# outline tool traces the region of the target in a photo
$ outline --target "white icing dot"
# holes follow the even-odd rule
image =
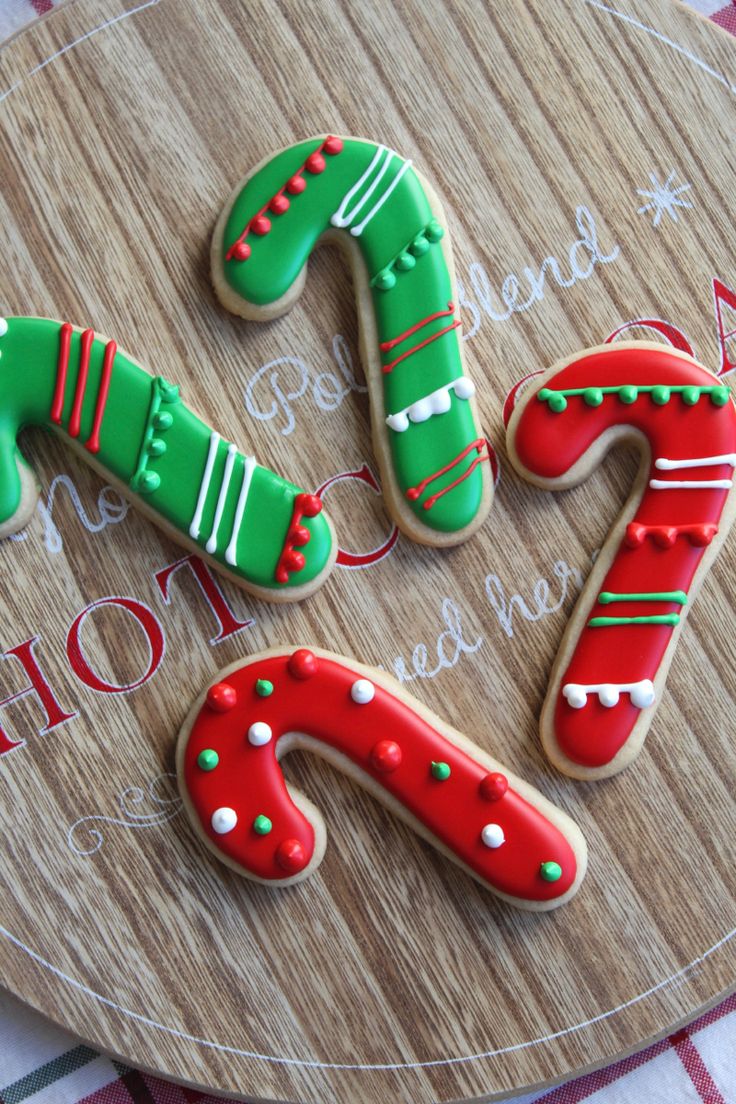
[[[505,842],[505,838],[503,830],[500,825],[493,823],[484,826],[481,833],[481,838],[484,845],[492,849],[498,848]]]
[[[618,687],[611,684],[605,684],[600,686],[598,693],[598,697],[601,704],[607,708],[611,708],[617,705],[620,699],[620,693]]]
[[[258,721],[252,724],[248,731],[248,740],[251,745],[256,746],[263,746],[270,742],[272,735],[272,729],[267,723]]]
[[[458,399],[468,399],[475,394],[476,389],[474,383],[469,377],[464,376],[454,381],[454,390]]]
[[[373,700],[375,693],[375,687],[368,679],[359,679],[351,686],[351,697],[354,702],[358,704],[366,704]]]
[[[587,700],[587,694],[584,688],[578,684],[568,684],[563,687],[562,692],[571,708],[578,709],[585,707]]]
[[[5,336],[8,330],[8,321],[4,318],[0,318],[0,337]]]
[[[218,834],[226,834],[233,830],[237,823],[237,814],[232,808],[226,807],[220,807],[212,814],[211,821],[212,829]]]
[[[651,680],[643,680],[632,687],[630,694],[630,699],[633,705],[638,708],[645,708],[651,706],[654,702],[656,696],[654,686]]]

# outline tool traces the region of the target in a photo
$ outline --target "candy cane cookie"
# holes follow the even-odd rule
[[[275,648],[224,669],[194,704],[178,737],[177,766],[180,789],[194,827],[213,854],[243,875],[271,886],[291,885],[310,875],[323,859],[326,837],[322,816],[307,798],[284,780],[279,760],[294,747],[315,752],[349,775],[421,835],[495,894],[519,907],[540,911],[565,903],[578,888],[586,867],[586,847],[580,832],[567,815],[404,692],[400,685],[382,672],[319,649]]]
[[[736,460],[736,412],[729,388],[688,355],[662,345],[634,341],[590,349],[554,366],[523,393],[508,425],[509,456],[522,476],[542,487],[561,491],[583,481],[617,442],[634,441],[642,452],[642,463],[631,494],[596,561],[567,627],[554,668],[541,719],[542,740],[550,758],[562,771],[580,778],[602,778],[620,771],[638,754],[658,704],[687,612],[732,523],[736,509],[732,478]]]
[[[0,430],[0,538],[15,532],[28,523],[38,496],[35,479],[15,444],[19,428],[31,424],[53,429],[95,468],[111,479],[175,540],[198,552],[252,593],[271,601],[301,599],[322,584],[333,564],[337,550],[331,525],[321,510],[321,500],[289,483],[210,429],[183,403],[178,387],[157,376],[150,375],[111,341],[68,324],[43,318],[16,317],[0,320],[0,376],[4,417]]]
[[[465,371],[449,238],[441,206],[428,183],[396,152],[370,141],[331,135],[299,142],[263,162],[237,187],[220,216],[213,239],[212,268],[215,289],[225,308],[247,319],[274,319],[291,309],[306,283],[306,259],[320,242],[334,242],[346,252],[352,266],[359,316],[361,353],[369,389],[374,446],[381,470],[384,497],[396,522],[414,541],[439,546],[459,544],[479,527],[490,507],[493,490],[488,445],[478,424],[474,385]]]

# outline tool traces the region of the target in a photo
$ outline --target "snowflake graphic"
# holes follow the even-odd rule
[[[653,187],[653,191],[637,189],[637,193],[649,201],[637,209],[638,213],[642,214],[650,211],[654,211],[653,226],[657,227],[666,212],[674,222],[678,221],[676,208],[692,208],[694,204],[682,198],[682,194],[691,188],[691,184],[687,182],[673,188],[677,174],[673,169],[664,183],[660,183],[657,173],[653,172],[648,175]]]

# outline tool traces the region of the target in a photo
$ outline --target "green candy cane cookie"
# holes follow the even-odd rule
[[[16,433],[26,425],[43,425],[57,432],[85,458],[134,498],[144,511],[181,542],[209,558],[234,580],[261,597],[277,601],[299,599],[320,585],[333,565],[336,550],[332,527],[321,510],[321,502],[243,454],[204,423],[183,403],[178,387],[159,376],[152,377],[111,342],[88,330],[44,318],[0,318],[0,392],[3,398],[0,425],[0,538],[17,531],[29,521],[37,500],[36,482],[16,445]]]
[[[353,268],[359,312],[362,352],[371,402],[374,443],[381,468],[384,494],[396,522],[413,539],[432,545],[459,544],[478,528],[490,508],[493,486],[488,445],[478,424],[473,384],[464,369],[451,254],[441,206],[427,184],[403,157],[372,141],[329,136],[303,141],[276,154],[239,185],[220,216],[212,245],[213,279],[218,296],[228,309],[248,319],[270,320],[288,311],[304,288],[307,257],[319,242],[332,240],[347,252]]]

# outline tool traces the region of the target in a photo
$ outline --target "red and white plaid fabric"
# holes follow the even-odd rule
[[[0,1104],[215,1104],[220,1098],[187,1089],[127,1067],[96,1052],[66,1032],[51,1025],[7,993],[0,992]],[[736,994],[683,1029],[621,1061],[547,1091],[514,1098],[514,1104],[720,1104],[736,1104]],[[0,42],[55,6],[54,0],[0,0]],[[690,0],[690,5],[736,36],[736,0],[724,5],[720,0]]]

